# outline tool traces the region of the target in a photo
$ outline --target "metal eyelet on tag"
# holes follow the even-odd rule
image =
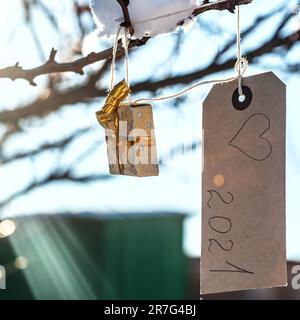
[[[239,111],[242,111],[248,108],[250,105],[252,101],[253,96],[252,92],[250,88],[246,86],[242,86],[243,94],[245,98],[244,101],[240,101],[239,98],[239,92],[238,87],[234,92],[232,98],[232,104],[235,109]]]

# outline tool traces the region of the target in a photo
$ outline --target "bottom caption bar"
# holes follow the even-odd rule
[[[196,304],[145,304],[133,306],[126,306],[111,304],[104,307],[104,315],[109,316],[117,316],[117,315],[130,317],[133,318],[145,318],[145,316],[156,316],[157,319],[160,316],[164,316],[168,317],[173,316],[180,316],[195,317],[197,312]]]

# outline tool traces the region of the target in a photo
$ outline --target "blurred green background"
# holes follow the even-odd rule
[[[176,299],[200,299],[200,287],[199,259],[186,256],[183,251],[183,225],[184,215],[177,213],[160,213],[128,214],[92,215],[87,213],[83,216],[59,215],[45,215],[13,218],[0,223],[0,234],[7,236],[0,239],[0,259],[6,267],[6,290],[0,290],[0,299],[86,300],[111,299],[115,300]],[[300,299],[300,290],[293,290],[290,284],[292,278],[291,267],[297,263],[288,263],[289,286],[285,288],[254,290],[203,296],[201,299]]]
[[[15,225],[15,231],[10,236],[0,240],[0,262],[6,266],[6,290],[0,290],[0,299],[181,299],[185,298],[186,288],[186,262],[182,247],[182,226],[183,216],[179,214],[131,214],[96,216],[86,214],[82,216],[50,216],[46,215],[40,216],[13,218],[10,223]],[[5,229],[3,233],[11,231]]]

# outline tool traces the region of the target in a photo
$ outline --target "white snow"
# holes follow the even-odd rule
[[[179,22],[184,20],[186,22],[191,21],[190,18],[195,7],[197,6],[198,0],[130,0],[129,7],[128,7],[133,27],[135,31],[134,36],[136,38],[141,38],[144,36],[148,36],[153,37],[157,35],[175,31]],[[123,20],[123,14],[120,6],[116,0],[92,0],[91,3],[93,15],[98,28],[100,37],[110,37],[116,34],[116,32],[120,24]]]

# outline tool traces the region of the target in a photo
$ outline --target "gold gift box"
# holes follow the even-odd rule
[[[116,85],[107,98],[104,107],[96,113],[97,118],[99,122],[105,129],[110,174],[126,175],[142,177],[151,176],[157,176],[159,173],[159,169],[155,138],[152,108],[151,104],[134,104],[124,103],[123,100],[129,95],[130,90],[124,80]]]

